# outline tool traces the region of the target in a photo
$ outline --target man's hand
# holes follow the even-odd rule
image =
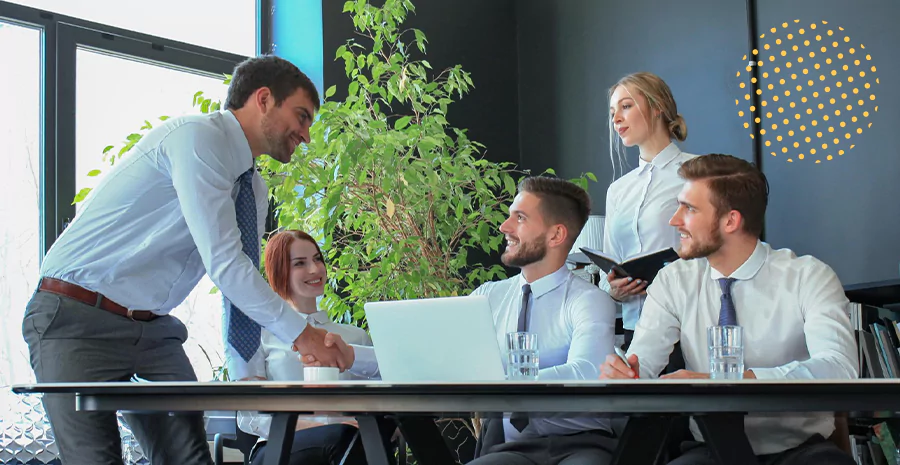
[[[310,355],[314,356],[316,361],[320,363],[318,366],[338,367],[341,373],[353,365],[354,358],[354,354],[351,348],[344,343],[339,336],[328,333],[324,330],[307,325],[294,342],[292,349],[303,356]],[[331,339],[327,338],[331,335]]]
[[[607,356],[606,361],[600,365],[600,375],[599,379],[635,379],[639,377],[639,363],[637,355],[633,354],[628,357],[628,362],[632,368],[630,368],[616,355],[612,354]]]
[[[620,302],[632,296],[646,293],[647,281],[633,279],[629,277],[618,278],[614,270],[610,270],[607,277],[610,287],[610,296],[615,300]]]
[[[660,376],[660,379],[709,379],[710,375],[707,373],[700,373],[682,369],[675,372],[668,374]]]
[[[355,352],[352,346],[349,346],[338,334],[327,332],[324,338],[323,343],[326,348],[336,348],[343,354],[347,356],[349,361],[347,367],[350,368],[353,364],[355,360]],[[312,366],[316,367],[329,366],[324,364],[315,354],[309,353],[311,354],[303,354],[300,361],[306,366]],[[343,372],[345,369],[341,369]]]

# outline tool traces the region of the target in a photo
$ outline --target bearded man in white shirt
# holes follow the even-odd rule
[[[605,355],[613,353],[614,340],[615,304],[607,293],[572,274],[565,265],[568,254],[586,222],[591,209],[590,197],[586,191],[569,181],[546,177],[529,177],[520,182],[518,193],[509,209],[509,218],[499,227],[508,242],[501,258],[505,265],[522,269],[520,274],[502,281],[485,283],[474,291],[472,295],[486,295],[489,299],[499,344],[504,347],[506,333],[525,330],[536,333],[540,355],[539,380],[593,379],[598,371],[590,366],[595,361],[599,363]],[[608,463],[617,443],[608,418],[520,418],[516,417],[486,420],[477,450],[482,454],[471,465],[580,465]]]
[[[585,190],[568,181],[549,177],[529,177],[520,182],[517,195],[509,208],[509,218],[499,227],[508,242],[501,259],[505,265],[522,269],[520,274],[502,281],[485,283],[471,294],[488,296],[499,346],[505,347],[506,333],[524,331],[536,333],[540,355],[539,380],[576,380],[595,379],[599,373],[597,367],[606,355],[614,352],[615,305],[609,295],[587,281],[576,277],[565,265],[568,254],[586,222],[591,210],[590,196]],[[516,415],[511,418],[485,420],[476,449],[477,459],[470,465],[583,465],[608,463],[618,443],[608,419],[592,417],[580,418],[532,418]],[[354,353],[354,366],[367,366],[371,372],[377,367],[372,347],[350,345]],[[346,347],[339,335],[328,333],[325,345],[335,344]],[[314,356],[304,356],[304,364],[318,365]]]
[[[615,356],[609,356],[601,367],[601,379],[655,378],[662,371],[676,342],[680,340],[686,368],[662,378],[709,378],[706,329],[732,317],[743,328],[745,379],[852,379],[858,377],[856,345],[846,310],[848,303],[838,278],[831,268],[811,256],[796,257],[789,249],[776,250],[759,240],[767,203],[768,187],[764,174],[749,162],[727,155],[711,154],[684,162],[678,173],[686,182],[678,197],[679,207],[669,223],[681,233],[680,260],[662,269],[647,291],[648,295],[627,357],[632,369]],[[760,463],[775,465],[852,465],[854,460],[826,439],[834,430],[833,414],[786,415],[746,416],[745,433]],[[716,463],[707,446],[700,442],[682,444],[684,454],[669,465],[703,465]],[[698,442],[704,439],[694,423],[690,428]]]
[[[308,77],[288,61],[271,55],[249,59],[235,68],[223,111],[173,118],[148,132],[94,189],[75,218],[43,258],[40,283],[27,308],[22,328],[38,383],[127,381],[135,376],[152,381],[197,381],[182,345],[187,338],[187,328],[168,312],[180,304],[206,273],[227,299],[226,354],[233,379],[245,377],[240,368],[259,354],[261,325],[302,353],[313,353],[326,364],[347,367],[347,354],[323,345],[325,331],[311,326],[269,287],[258,271],[259,247],[267,210],[267,187],[253,165],[262,153],[287,164],[298,145],[309,141],[309,128],[319,104],[318,92]],[[64,464],[122,464],[118,427],[115,412],[76,412],[73,395],[47,394],[42,399]],[[151,463],[212,464],[201,414],[170,415],[124,415]]]

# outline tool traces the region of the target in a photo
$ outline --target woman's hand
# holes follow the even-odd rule
[[[621,302],[635,295],[646,294],[647,282],[639,279],[635,279],[628,277],[619,278],[616,274],[614,270],[611,269],[607,277],[610,287],[610,296],[615,300]]]

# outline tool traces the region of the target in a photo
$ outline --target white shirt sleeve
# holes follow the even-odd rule
[[[582,294],[566,305],[566,317],[572,337],[567,359],[565,364],[541,369],[539,373],[539,380],[583,380],[596,379],[599,375],[599,366],[608,354],[613,353],[614,338],[615,305],[608,295],[594,291]]]
[[[644,303],[642,313],[635,329],[634,339],[629,347],[628,355],[634,354],[638,355],[640,378],[657,378],[662,371],[668,364],[670,355],[680,338],[681,332],[681,323],[678,316],[671,307],[673,302],[669,287],[672,279],[662,270],[647,290],[647,297]]]
[[[614,210],[612,190],[612,184],[607,191],[606,200],[606,206],[604,224],[603,251],[604,253],[615,257],[616,255],[613,249],[611,237],[612,235],[609,230],[610,221]],[[600,271],[601,275],[599,280],[598,287],[606,293],[610,293],[611,288],[607,278],[607,274],[601,269]]]
[[[803,283],[800,299],[801,311],[804,318],[804,333],[810,358],[802,361],[792,361],[784,365],[770,368],[747,367],[760,379],[854,379],[858,377],[858,354],[855,338],[851,329],[848,313],[848,301],[838,278],[831,268],[817,261],[815,266],[811,267],[807,276],[800,277]]]
[[[237,176],[229,167],[231,160],[222,159],[221,154],[225,150],[216,150],[224,143],[221,132],[203,125],[189,123],[177,128],[170,133],[161,145],[163,163],[167,164],[183,215],[208,275],[221,292],[251,318],[269,330],[284,342],[293,342],[306,326],[304,317],[290,308],[267,284],[249,258],[242,251],[234,204],[231,194]]]
[[[261,413],[257,411],[238,411],[236,415],[238,429],[247,433],[255,435],[264,439],[268,438],[271,421],[271,415]],[[251,360],[241,366],[247,371],[239,376],[231,379],[240,379],[246,377],[256,377],[264,379],[268,379],[266,368],[266,352],[262,344],[260,349]]]
[[[349,344],[354,349],[355,359],[353,365],[347,370],[351,373],[357,376],[370,379],[380,377],[380,373],[375,353],[374,347],[370,345],[365,345]]]

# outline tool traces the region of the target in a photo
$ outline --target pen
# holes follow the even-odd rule
[[[630,364],[627,359],[625,352],[620,348],[618,346],[614,346],[614,349],[617,355],[625,364],[628,368],[633,370],[632,366]],[[638,378],[638,374],[636,372],[635,374],[635,378]]]

